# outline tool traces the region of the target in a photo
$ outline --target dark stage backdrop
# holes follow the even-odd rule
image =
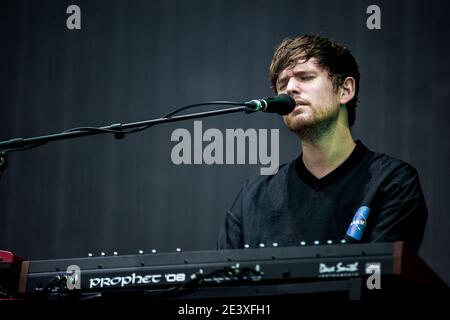
[[[315,1],[167,0],[147,1],[91,0],[87,1],[3,0],[0,4],[0,140],[53,133],[79,126],[97,126],[156,118],[182,105],[209,100],[228,100],[243,101],[271,95],[267,73],[273,49],[285,36],[313,33],[331,38],[348,46],[359,61],[362,75],[360,101],[354,135],[370,148],[407,161],[416,167],[420,175],[430,214],[420,254],[446,281],[450,283],[450,220],[449,201],[450,159],[449,32],[449,7],[445,1]],[[0,183],[0,248],[10,250],[28,259],[42,259],[96,255],[101,252],[127,254],[154,249],[161,251],[215,249],[218,230],[225,214],[245,179],[259,174],[261,165],[174,165],[171,159],[171,151],[175,144],[169,137],[176,128],[185,128],[193,133],[193,121],[156,126],[118,141],[107,135],[56,142],[31,150],[11,154],[9,166]],[[252,115],[236,114],[202,119],[203,130],[216,127],[223,132],[228,128],[280,129],[280,163],[288,162],[299,154],[300,146],[295,137],[286,130],[279,116],[262,113]],[[381,30],[370,30],[366,27],[367,7],[376,3],[381,9]],[[67,6],[75,4],[81,8],[81,30],[67,30]]]

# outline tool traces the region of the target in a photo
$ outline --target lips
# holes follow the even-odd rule
[[[308,105],[309,103],[307,101],[303,100],[295,100],[296,104],[296,106],[303,105]]]
[[[296,104],[296,105],[293,111],[291,112],[295,114],[300,114],[302,112],[301,108],[302,106],[306,106],[310,104],[307,101],[303,100],[297,100],[299,99],[295,100]]]

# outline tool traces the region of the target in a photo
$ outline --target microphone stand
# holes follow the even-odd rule
[[[158,124],[181,121],[185,120],[239,112],[252,113],[258,111],[245,102],[240,106],[217,110],[201,112],[177,116],[170,116],[142,121],[123,124],[113,124],[108,126],[83,128],[65,131],[60,133],[46,135],[27,138],[16,138],[9,140],[0,142],[0,180],[8,164],[8,153],[16,151],[26,150],[46,143],[52,141],[69,139],[105,133],[114,133],[116,139],[121,139],[125,137],[125,134],[139,131]],[[140,128],[135,131],[127,132],[123,132],[124,129]],[[226,104],[224,103],[210,103],[213,104]]]

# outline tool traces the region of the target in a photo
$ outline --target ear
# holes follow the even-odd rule
[[[346,104],[351,100],[352,100],[355,95],[356,86],[356,82],[354,78],[352,77],[347,77],[344,81],[340,88],[339,93],[340,104]]]

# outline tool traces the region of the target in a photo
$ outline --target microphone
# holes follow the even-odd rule
[[[260,111],[267,112],[276,113],[280,115],[286,115],[290,113],[295,109],[296,103],[294,99],[290,96],[286,94],[281,94],[271,98],[256,99],[245,103],[245,105],[255,111]]]

